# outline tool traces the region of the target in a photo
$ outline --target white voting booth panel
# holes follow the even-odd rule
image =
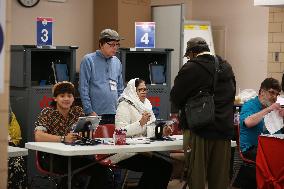
[[[184,22],[183,31],[183,38],[182,42],[183,48],[183,55],[185,54],[187,45],[187,41],[191,39],[191,38],[200,37],[206,40],[207,44],[209,45],[210,51],[213,54],[215,54],[214,48],[214,44],[213,42],[211,25],[209,21],[186,21]],[[185,56],[183,59],[183,63],[184,65],[187,61],[187,59]]]
[[[174,49],[171,54],[171,86],[174,82],[174,79],[178,72],[180,67],[181,56],[181,36],[183,27],[182,23],[184,22],[182,20],[184,16],[183,9],[183,4],[179,4],[181,5],[170,5],[152,6],[152,21],[156,22],[155,35],[155,43],[156,48],[169,48]]]

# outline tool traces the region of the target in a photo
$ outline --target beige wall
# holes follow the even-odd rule
[[[93,44],[94,38],[94,23],[93,19],[94,15],[93,13],[94,11],[93,0],[68,0],[64,3],[59,3],[46,1],[40,1],[39,4],[34,7],[30,8],[25,8],[19,5],[19,4],[16,0],[12,0],[12,29],[11,44],[36,44],[36,17],[42,16],[43,17],[51,17],[55,19],[53,33],[53,44],[62,46],[63,45],[69,46],[74,45],[80,47],[77,51],[77,70],[79,69],[79,65],[82,58],[87,52],[92,52],[94,48]]]
[[[125,40],[121,41],[122,46],[125,47],[135,47],[135,22],[144,22],[151,21],[151,10],[150,3],[151,5],[151,0],[145,0],[141,1],[133,0],[117,0],[118,2],[118,30],[119,34],[125,38]]]
[[[118,9],[117,0],[103,0],[105,1],[99,0],[94,0],[94,16],[93,20],[94,24],[94,48],[97,49],[99,45],[99,41],[98,43],[100,33],[103,29],[108,28],[113,29],[117,31],[118,27],[118,20],[115,18],[118,18]]]
[[[228,61],[232,64],[237,80],[237,87],[243,89],[250,88],[258,90],[261,82],[267,75],[267,57],[268,35],[268,8],[264,7],[257,7],[253,6],[253,0],[237,0],[239,1],[231,0],[195,0],[193,3],[193,19],[204,20],[210,21],[213,26],[226,26],[226,56]]]
[[[122,47],[135,47],[135,22],[140,21],[151,21],[151,9],[150,5],[151,1],[149,0],[138,1],[136,0],[107,0],[103,1],[99,0],[95,0],[94,7],[94,15],[95,31],[94,36],[95,34],[95,39],[94,43],[96,49],[98,46],[98,37],[102,29],[106,28],[110,28],[115,30],[125,39],[120,42]],[[107,10],[107,14],[106,15],[105,10]],[[102,19],[102,14],[103,16],[104,19]]]

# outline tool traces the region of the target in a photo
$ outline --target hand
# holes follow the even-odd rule
[[[65,136],[65,142],[70,143],[75,142],[73,141],[77,140],[78,136],[77,133],[76,133],[71,132],[66,135],[68,136]]]
[[[88,115],[90,116],[99,116],[95,113],[97,112],[93,112]]]
[[[272,105],[267,108],[269,108],[269,112],[270,112],[274,110],[280,110],[281,108],[280,104],[278,103],[273,103]]]
[[[140,125],[143,126],[149,121],[150,121],[151,114],[147,112],[143,112],[142,115],[142,116],[139,122],[140,122]]]
[[[279,111],[279,115],[282,117],[284,117],[284,108],[280,108]]]
[[[164,127],[163,130],[163,134],[164,136],[168,136],[172,134],[173,131],[171,126],[169,125],[168,125]]]

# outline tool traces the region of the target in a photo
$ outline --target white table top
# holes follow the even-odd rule
[[[25,144],[25,148],[32,150],[40,151],[59,155],[66,156],[90,155],[97,154],[110,154],[114,153],[137,152],[161,151],[179,150],[183,148],[183,143],[182,136],[175,135],[177,136],[172,136],[177,139],[174,141],[156,141],[149,144],[141,144],[119,145],[112,145],[100,144],[92,146],[83,146],[75,145],[77,146],[66,145],[62,143],[48,142],[29,142]]]
[[[27,156],[28,154],[28,149],[24,148],[9,146],[8,147],[8,156],[11,157],[23,156]]]

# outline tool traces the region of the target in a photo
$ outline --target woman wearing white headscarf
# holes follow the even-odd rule
[[[145,81],[137,78],[130,80],[127,85],[119,99],[119,103],[116,114],[115,123],[117,129],[127,129],[127,136],[146,136],[146,126],[155,126],[156,119],[154,114],[152,110],[152,106],[150,102],[146,97],[148,91],[145,84]],[[164,136],[170,135],[172,131],[170,126],[165,126],[163,132]]]
[[[126,129],[126,136],[146,136],[146,126],[153,125],[154,127],[155,118],[150,101],[146,98],[147,90],[146,86],[144,81],[140,79],[133,79],[128,82],[127,86],[121,96],[119,100],[119,104],[117,110],[115,120],[115,124],[117,129]],[[151,154],[139,153],[126,153],[124,157],[128,156],[127,159],[123,158],[123,160],[118,163],[119,167],[138,172],[144,172],[139,182],[138,189],[166,189],[171,176],[172,168],[171,163],[161,158]],[[168,129],[164,129],[164,134],[167,134],[171,131]]]
[[[146,126],[153,126],[156,119],[154,114],[152,110],[152,106],[150,102],[146,97],[147,89],[144,81],[140,79],[131,79],[128,83],[121,96],[119,99],[119,104],[117,109],[115,122],[116,128],[121,129],[127,129],[127,136],[140,136],[146,134]]]

